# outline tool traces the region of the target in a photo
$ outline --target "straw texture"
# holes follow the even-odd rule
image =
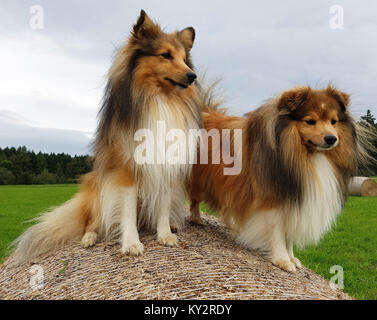
[[[43,271],[43,288],[36,289],[30,285],[33,275],[32,263],[16,266],[10,256],[0,267],[0,299],[352,299],[348,295],[337,289],[331,288],[329,282],[304,267],[292,275],[274,266],[254,252],[249,251],[241,247],[234,242],[230,233],[217,218],[203,214],[204,226],[188,225],[179,235],[180,247],[169,248],[159,245],[152,234],[141,234],[141,241],[147,246],[144,255],[140,257],[131,257],[121,254],[119,245],[114,243],[101,243],[92,248],[85,249],[78,245],[67,246],[55,252],[42,256],[36,262]]]

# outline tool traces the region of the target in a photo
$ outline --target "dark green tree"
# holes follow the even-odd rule
[[[34,177],[33,182],[35,184],[53,184],[57,183],[57,177],[55,174],[51,173],[46,169],[44,169],[40,174]]]
[[[89,156],[72,156],[62,153],[57,154],[53,153],[48,154],[40,152],[28,151],[25,146],[16,148],[12,147],[0,148],[0,168],[2,168],[2,183],[13,184],[51,183],[58,183],[77,182],[79,177],[91,170],[91,165],[89,161]]]
[[[11,171],[3,167],[0,167],[0,185],[7,185],[14,184],[16,179],[15,178]]]
[[[365,121],[371,125],[375,126],[375,121],[376,119],[373,114],[372,114],[370,109],[368,109],[367,112],[368,113],[360,118]]]
[[[14,170],[13,169],[13,163],[9,160],[1,160],[0,163],[0,167],[8,169],[10,171]]]

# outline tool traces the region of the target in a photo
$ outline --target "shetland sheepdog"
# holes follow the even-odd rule
[[[234,155],[242,158],[242,171],[236,175],[224,175],[224,169],[227,165],[223,161],[218,164],[194,164],[189,190],[191,202],[191,221],[201,224],[199,204],[203,200],[213,209],[218,211],[228,225],[234,230],[238,242],[251,249],[260,251],[274,264],[285,270],[293,272],[302,265],[293,253],[293,245],[300,247],[318,242],[324,234],[328,231],[345,204],[349,179],[354,175],[359,161],[365,154],[358,135],[357,127],[348,110],[349,95],[331,86],[321,90],[315,90],[309,87],[297,87],[287,91],[268,101],[256,110],[241,117],[228,116],[224,111],[208,108],[203,112],[203,125],[206,130],[242,129],[242,138],[238,145],[233,146]],[[215,151],[223,148],[222,143],[213,144],[208,146],[209,157]]]
[[[166,33],[142,10],[127,42],[118,52],[109,73],[94,144],[94,157],[93,170],[82,178],[81,189],[76,196],[61,206],[39,217],[37,224],[31,227],[15,241],[15,257],[20,262],[31,259],[66,243],[80,240],[84,247],[93,246],[98,240],[119,239],[122,252],[132,255],[141,255],[145,249],[139,239],[138,228],[144,226],[157,232],[157,239],[162,245],[173,246],[177,245],[177,236],[171,232],[171,222],[177,229],[183,224],[185,202],[184,185],[191,172],[191,166],[187,164],[139,163],[135,160],[135,150],[140,144],[134,137],[138,129],[147,129],[157,137],[157,123],[162,121],[167,129],[178,128],[186,132],[200,127],[202,107],[201,91],[197,83],[190,54],[195,37],[195,30],[191,27],[172,33]],[[155,153],[162,153],[167,151],[159,149]],[[155,141],[149,144],[159,144]]]

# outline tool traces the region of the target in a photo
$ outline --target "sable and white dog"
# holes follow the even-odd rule
[[[143,225],[157,232],[158,242],[171,247],[177,244],[177,237],[171,231],[170,222],[174,223],[175,227],[181,226],[184,218],[184,183],[191,171],[189,161],[173,164],[156,162],[139,164],[135,159],[134,154],[141,142],[135,141],[135,134],[140,129],[148,129],[159,139],[157,131],[158,123],[162,122],[168,130],[176,127],[186,133],[191,129],[199,129],[201,121],[202,98],[193,69],[190,53],[195,37],[195,30],[191,27],[179,31],[167,34],[142,11],[126,44],[120,49],[110,70],[94,146],[95,155],[93,171],[83,177],[80,191],[75,197],[59,207],[39,217],[38,223],[30,228],[15,241],[15,256],[20,261],[28,260],[69,242],[80,241],[86,247],[94,245],[98,239],[119,239],[122,246],[122,252],[132,255],[139,255],[143,253],[144,247],[139,239],[138,228]],[[155,161],[167,150],[156,150]],[[186,155],[190,158],[190,152],[196,152],[195,147],[187,150]]]
[[[315,90],[309,87],[297,87],[287,91],[268,101],[261,107],[243,117],[228,116],[223,111],[208,107],[203,114],[203,125],[206,130],[242,130],[242,138],[240,142],[232,137],[233,155],[242,159],[242,171],[235,175],[225,175],[224,170],[228,167],[223,158],[220,163],[197,164],[193,167],[190,187],[191,211],[191,220],[200,223],[199,202],[204,201],[214,209],[219,211],[224,220],[235,231],[237,241],[249,248],[260,250],[271,262],[288,271],[294,271],[302,265],[293,253],[293,245],[302,246],[313,243],[317,243],[330,228],[346,202],[349,180],[356,172],[357,165],[367,158],[363,146],[363,138],[348,110],[349,95],[330,86],[322,90]],[[218,153],[222,154],[223,142],[209,144],[208,154]]]

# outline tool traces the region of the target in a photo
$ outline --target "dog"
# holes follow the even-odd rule
[[[184,181],[189,178],[192,166],[187,163],[138,163],[135,154],[141,143],[136,140],[138,130],[147,129],[158,137],[158,126],[160,122],[167,128],[178,128],[186,132],[190,129],[198,129],[201,125],[202,104],[201,91],[196,79],[190,53],[195,37],[195,30],[191,27],[172,33],[166,33],[142,10],[126,44],[119,49],[109,72],[102,106],[99,113],[100,121],[97,129],[93,148],[94,152],[93,170],[82,178],[80,191],[70,200],[61,206],[37,218],[38,223],[31,227],[14,242],[15,249],[14,256],[20,262],[29,260],[69,242],[81,241],[84,247],[93,246],[98,240],[117,239],[121,242],[121,252],[131,255],[142,255],[144,247],[139,238],[138,228],[145,227],[157,232],[157,238],[160,243],[167,246],[175,246],[178,242],[177,237],[171,230],[171,223],[178,230],[184,221],[185,193]],[[155,140],[146,146],[147,150],[160,142]],[[153,160],[167,150],[159,148]]]
[[[273,264],[291,273],[303,265],[293,254],[293,245],[300,247],[310,244],[316,244],[330,228],[346,202],[348,181],[355,174],[359,162],[366,156],[355,122],[348,110],[350,96],[330,85],[325,89],[315,90],[310,87],[296,87],[282,93],[243,117],[228,116],[225,111],[207,107],[203,115],[203,125],[206,130],[242,129],[242,140],[237,144],[232,134],[233,154],[242,158],[242,171],[236,175],[225,175],[224,170],[227,166],[223,161],[217,164],[194,164],[191,181],[188,187],[191,201],[191,221],[201,224],[199,203],[204,200],[213,210],[218,210],[223,219],[235,232],[237,241],[248,248],[262,252]],[[208,146],[208,155],[223,148],[221,141]]]

